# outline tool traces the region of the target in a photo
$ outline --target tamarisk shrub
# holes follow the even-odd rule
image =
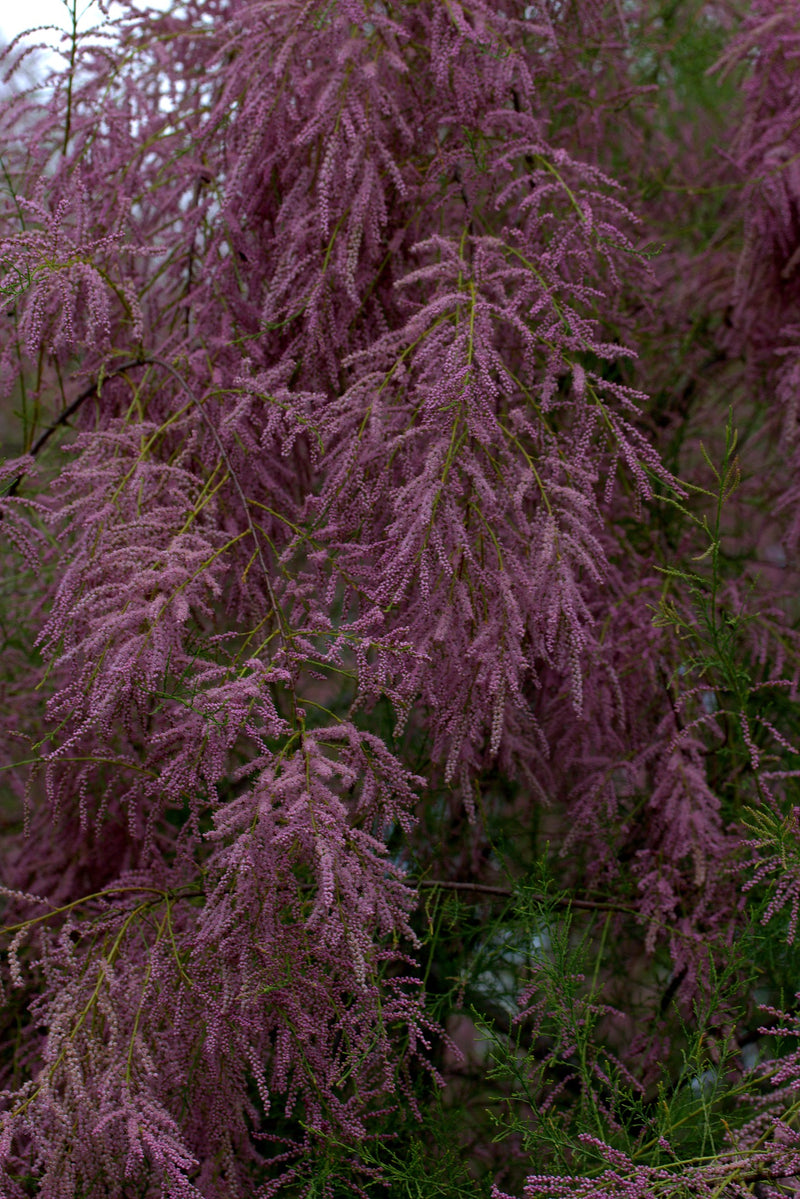
[[[795,796],[798,660],[796,581],[785,556],[796,544],[795,349],[797,14],[788,0],[759,0],[744,17],[734,3],[475,0],[186,0],[160,15],[127,1],[89,37],[72,27],[46,93],[19,82],[27,53],[12,42],[3,57],[0,392],[18,422],[17,448],[0,466],[2,550],[2,1049],[0,1053],[0,1194],[22,1196],[495,1195],[780,1194],[797,1172],[797,914],[800,868]]]

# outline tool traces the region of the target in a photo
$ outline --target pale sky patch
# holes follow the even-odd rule
[[[36,74],[41,70],[51,69],[64,61],[55,51],[60,41],[61,32],[72,29],[72,0],[25,0],[15,3],[11,0],[7,0],[0,7],[0,41],[8,43],[19,34],[37,26],[50,25],[55,27],[41,31],[25,41],[29,43],[45,42],[53,48],[53,52],[39,55],[34,69]],[[75,0],[78,31],[85,31],[103,24],[104,18],[96,0]],[[154,8],[165,12],[171,5],[171,0],[142,0],[137,6],[142,9]],[[113,2],[110,7],[111,18],[121,14],[123,7]]]

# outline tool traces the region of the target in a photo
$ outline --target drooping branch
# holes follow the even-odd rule
[[[135,367],[154,364],[154,360],[144,357],[127,362],[114,370],[103,375],[102,380],[95,381],[92,385],[79,394],[42,433],[30,449],[30,455],[35,457],[59,427],[67,423],[87,399],[98,394],[103,382],[118,376]],[[3,495],[7,497],[15,495],[24,475],[20,474],[15,477]],[[0,511],[0,521],[4,514]]]

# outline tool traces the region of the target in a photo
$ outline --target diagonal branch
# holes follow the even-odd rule
[[[84,391],[71,403],[63,410],[57,418],[40,436],[28,452],[35,457],[58,428],[67,422],[87,399],[96,394],[103,382],[97,381]],[[103,381],[113,378],[136,366],[155,364],[154,360],[144,357],[125,363],[116,369],[104,375]],[[14,478],[6,491],[2,493],[3,498],[15,495],[24,475],[20,474]],[[0,521],[4,514],[0,511]]]

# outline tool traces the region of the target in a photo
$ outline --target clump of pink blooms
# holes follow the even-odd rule
[[[226,1199],[337,1192],[334,1172],[314,1191],[304,1166],[333,1144],[353,1194],[380,1194],[380,1172],[358,1156],[379,1128],[445,1085],[446,1016],[427,1003],[422,880],[481,898],[507,886],[489,828],[544,821],[565,889],[608,916],[603,945],[628,940],[638,986],[657,959],[669,978],[612,1053],[583,1063],[602,1090],[614,1074],[642,1096],[656,1084],[670,1001],[689,1014],[740,937],[752,897],[774,882],[756,923],[795,936],[800,880],[795,712],[800,664],[793,557],[800,534],[800,92],[798,11],[790,0],[682,4],[722,47],[701,87],[736,79],[737,111],[689,110],[673,27],[650,0],[501,0],[186,0],[161,15],[126,1],[98,35],[67,34],[47,92],[25,85],[23,42],[6,49],[0,120],[0,401],[13,429],[0,470],[3,666],[0,682],[0,1000],[0,1193],[8,1199],[124,1196]],[[800,1069],[793,1053],[759,1069],[758,1109],[704,1160],[684,1159],[664,1135],[649,1158],[582,1131],[573,1142],[591,1168],[546,1170],[514,1141],[525,1199],[746,1195],[777,1196],[800,1169],[794,1114]],[[550,1041],[535,959],[513,1018],[550,1063],[572,1061],[581,1038]],[[568,1017],[627,1027],[619,997]],[[767,573],[724,572],[720,546],[731,542]],[[542,1110],[561,1111],[571,1083],[540,1076]],[[751,434],[737,460],[724,434],[729,403]],[[603,1109],[609,1138],[623,1118],[610,1101]]]

